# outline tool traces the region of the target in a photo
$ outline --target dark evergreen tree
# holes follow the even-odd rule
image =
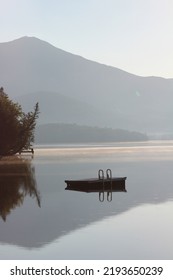
[[[32,144],[34,140],[34,132],[36,124],[36,120],[38,117],[39,111],[39,107],[37,102],[33,112],[23,113],[21,106],[17,103],[15,103],[9,99],[8,95],[5,93],[3,88],[1,86],[0,91],[0,156],[13,155],[19,152],[23,149],[29,149]]]

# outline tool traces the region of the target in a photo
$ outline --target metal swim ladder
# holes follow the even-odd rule
[[[102,184],[103,188],[102,191],[99,192],[99,201],[102,202],[104,201],[105,184],[104,172],[101,168],[98,172],[98,179],[101,180],[102,180]],[[107,201],[111,202],[112,200],[112,173],[111,169],[107,169],[106,172],[106,180],[109,181],[110,181],[110,190],[107,191]]]
[[[102,202],[104,201],[104,172],[101,168],[98,172],[98,179],[101,180],[102,180],[102,182],[103,188],[101,192],[99,192],[99,201]]]
[[[110,180],[110,189],[111,190],[107,191],[107,201],[111,202],[112,200],[112,173],[111,169],[107,169],[106,172],[107,181],[108,180]]]

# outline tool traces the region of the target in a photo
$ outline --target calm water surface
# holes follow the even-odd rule
[[[41,146],[36,148],[34,158],[23,156],[18,159],[9,160],[5,159],[0,161],[0,259],[136,259],[173,259],[173,224],[172,220],[173,210],[173,142],[148,142],[146,143],[132,143],[104,145],[76,146]],[[65,190],[66,184],[63,180],[96,177],[99,169],[105,170],[111,168],[114,177],[118,176],[127,177],[126,188],[127,192],[115,192],[112,197],[112,201],[108,202],[105,195],[105,202],[99,202],[99,193],[87,193]]]

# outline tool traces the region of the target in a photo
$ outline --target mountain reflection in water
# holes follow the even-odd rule
[[[40,208],[40,196],[37,190],[36,182],[35,177],[35,170],[30,161],[30,160],[23,159],[19,157],[15,156],[15,157],[1,159],[0,164],[0,215],[5,222],[7,217],[13,209],[22,205],[26,196],[28,195],[33,198],[35,198]]]
[[[25,195],[25,203],[13,211],[5,223],[0,219],[0,248],[5,250],[0,252],[0,259],[13,257],[17,259],[19,251],[25,252],[22,258],[37,258],[39,253],[39,257],[46,258],[67,258],[70,256],[65,252],[75,243],[70,241],[72,236],[76,236],[77,240],[85,240],[86,247],[83,251],[83,256],[85,259],[85,252],[89,249],[85,238],[89,238],[88,242],[93,244],[93,249],[96,253],[100,243],[96,247],[95,236],[100,236],[99,225],[101,222],[105,222],[105,229],[109,235],[104,235],[109,240],[114,248],[110,247],[109,257],[119,256],[119,252],[116,248],[116,239],[122,245],[129,240],[129,247],[131,243],[130,239],[138,234],[144,240],[134,248],[140,251],[145,252],[149,240],[155,243],[156,237],[165,248],[165,252],[171,246],[173,228],[170,222],[173,206],[172,168],[173,156],[173,145],[159,147],[132,147],[116,148],[101,148],[96,150],[92,148],[73,148],[73,150],[66,148],[60,148],[36,149],[33,161],[29,168],[31,171],[35,166],[36,180],[34,172],[29,172],[33,175],[30,178],[36,181],[42,198],[42,208],[38,207],[34,200],[29,199]],[[109,166],[116,177],[127,176],[127,193],[120,192],[113,193],[113,198],[110,204],[105,198],[105,203],[99,202],[97,193],[90,193],[70,191],[66,191],[64,181],[67,177],[71,179],[86,178],[95,175],[99,168],[106,170]],[[36,185],[36,182],[29,184],[35,186],[35,192],[31,195],[35,197],[38,204],[40,200]],[[89,228],[94,230],[95,234],[88,237],[85,233]],[[70,243],[64,244],[64,256],[61,245],[64,239]],[[53,256],[52,249],[47,253],[48,247],[55,248],[55,256]],[[29,198],[30,193],[28,186],[27,191],[21,186],[22,191],[27,193]],[[162,247],[157,256],[162,259]],[[6,248],[10,250],[8,256],[5,252]],[[77,250],[77,245],[80,252],[79,257],[82,252],[77,244],[75,250]],[[157,247],[153,247],[153,252],[157,252]],[[141,234],[139,224],[143,225]],[[150,213],[145,208],[148,204]],[[172,253],[169,255],[165,253],[167,257],[173,256]],[[119,228],[123,230],[117,235]],[[131,215],[131,211],[136,213]],[[169,213],[166,217],[164,213]],[[148,235],[148,240],[144,238]],[[112,233],[112,239],[109,238]],[[170,233],[171,237],[166,234]],[[160,230],[164,228],[164,232]]]

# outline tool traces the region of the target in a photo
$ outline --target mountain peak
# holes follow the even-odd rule
[[[24,36],[19,38],[18,38],[8,42],[0,43],[0,45],[4,45],[7,46],[7,45],[12,47],[21,49],[22,48],[30,48],[34,47],[41,48],[44,46],[49,46],[49,48],[59,49],[57,48],[46,41],[43,40],[33,36]]]
[[[23,41],[29,41],[33,39],[34,40],[40,40],[38,38],[31,36],[24,36],[11,40],[0,43],[1,44],[8,44],[19,43]]]
[[[42,91],[47,92],[47,98],[46,103],[43,99],[43,95],[40,94],[38,100],[41,107],[47,106],[49,111],[45,111],[45,115],[55,115],[51,121],[60,120],[60,110],[62,107],[65,120],[68,111],[72,108],[68,109],[66,104],[64,107],[60,99],[56,101],[51,97],[50,92],[60,93],[62,95],[91,105],[91,112],[85,115],[81,113],[80,117],[76,112],[84,112],[84,104],[81,110],[73,108],[73,112],[72,117],[69,116],[69,120],[78,123],[80,119],[81,124],[88,124],[88,117],[95,109],[95,115],[99,117],[95,122],[93,117],[93,125],[99,125],[98,122],[104,126],[119,127],[126,129],[138,130],[139,129],[144,131],[153,130],[158,131],[164,127],[170,131],[172,128],[172,123],[173,115],[172,111],[173,89],[173,79],[169,80],[153,77],[140,77],[126,72],[117,68],[108,66],[82,58],[81,56],[75,55],[59,49],[48,43],[35,37],[24,36],[11,42],[0,44],[0,59],[1,65],[0,69],[1,85],[8,94],[14,96],[34,93]],[[99,116],[102,115],[97,111],[102,112],[103,118]]]
[[[13,42],[26,42],[26,43],[30,42],[34,42],[45,43],[51,45],[51,44],[44,40],[38,38],[34,36],[22,36],[24,37],[20,37],[12,41]]]

